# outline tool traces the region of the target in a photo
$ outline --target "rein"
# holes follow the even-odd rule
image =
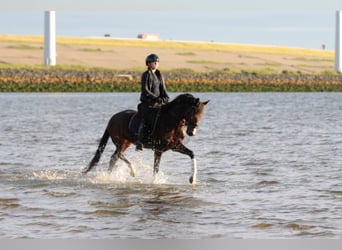
[[[152,130],[150,134],[150,135],[154,135],[155,131],[156,133],[157,126],[160,121],[160,118],[163,107],[160,107],[158,110],[153,123]],[[182,127],[187,126],[192,126],[196,128],[197,126],[198,125],[191,120],[192,119],[188,120],[187,118],[188,114],[184,118],[185,121],[183,122]],[[178,115],[176,111],[171,109],[169,105],[168,110],[169,114],[172,116],[178,117],[176,116]],[[184,134],[184,131],[179,131],[176,136],[179,137],[180,137],[183,132]],[[165,106],[175,102],[175,99],[174,101],[165,105]],[[192,105],[191,110],[194,111],[195,107],[194,108]]]

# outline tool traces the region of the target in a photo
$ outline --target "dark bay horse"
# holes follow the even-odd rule
[[[197,171],[196,160],[193,152],[182,144],[185,135],[184,131],[186,127],[186,134],[190,136],[194,136],[199,122],[203,115],[204,107],[209,101],[202,102],[197,98],[190,94],[181,94],[172,101],[160,107],[159,117],[155,124],[149,142],[143,144],[145,148],[151,148],[154,152],[154,175],[158,174],[161,157],[164,152],[171,149],[173,151],[188,155],[193,161],[192,175],[189,180],[191,184],[195,184]],[[134,177],[136,172],[133,165],[124,155],[125,150],[138,139],[136,135],[129,130],[129,124],[131,119],[137,112],[133,110],[126,110],[115,114],[112,116],[102,137],[95,155],[89,164],[82,172],[84,174],[88,173],[98,163],[110,136],[116,147],[115,151],[111,157],[108,171],[111,172],[118,159],[120,159],[127,163],[130,170],[130,174]]]

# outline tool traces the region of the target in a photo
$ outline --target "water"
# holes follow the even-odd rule
[[[196,136],[185,140],[186,145],[196,153],[198,167],[198,185],[193,187],[187,183],[191,172],[191,160],[186,156],[172,152],[166,152],[162,159],[160,173],[155,181],[152,176],[153,153],[147,150],[137,154],[132,146],[125,154],[137,168],[137,178],[131,178],[127,166],[121,162],[111,176],[106,173],[109,158],[115,147],[109,142],[97,169],[85,177],[80,176],[80,171],[92,157],[110,116],[114,113],[129,108],[135,108],[138,101],[138,93],[78,93],[74,94],[2,93],[0,97],[0,238],[167,238],[342,238],[342,193],[341,152],[342,148],[341,123],[342,93],[202,93],[194,94],[204,100],[210,99]]]

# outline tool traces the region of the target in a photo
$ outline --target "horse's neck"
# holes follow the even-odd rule
[[[171,125],[172,127],[176,127],[180,125],[182,124],[180,123],[184,123],[185,119],[183,114],[183,110],[170,107],[165,107],[164,112],[162,112],[162,114],[164,117],[163,121],[164,120],[165,120],[167,124]]]

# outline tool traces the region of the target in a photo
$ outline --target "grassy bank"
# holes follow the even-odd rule
[[[342,75],[317,75],[295,74],[260,74],[253,72],[227,73],[223,71],[200,73],[187,70],[165,71],[164,75],[167,80],[167,87],[169,91],[178,92],[207,92],[216,91],[221,92],[262,91],[342,91]],[[32,69],[18,68],[16,69],[0,69],[0,91],[3,92],[133,92],[140,91],[140,76],[141,72],[136,71],[126,72],[105,70],[80,70],[59,68],[43,69]]]

